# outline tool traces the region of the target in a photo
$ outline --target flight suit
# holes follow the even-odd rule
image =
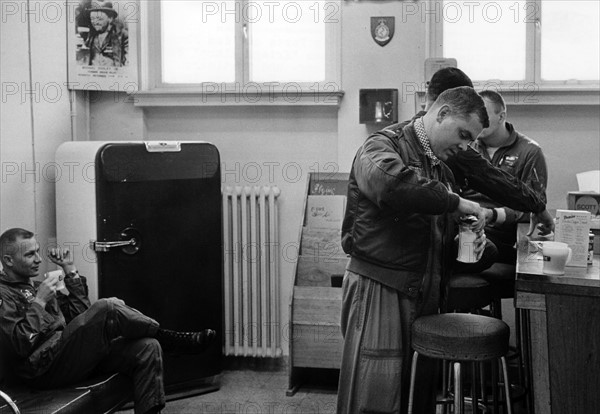
[[[9,361],[12,361],[15,374],[21,379],[38,388],[55,388],[81,381],[97,373],[110,372],[120,372],[132,377],[134,388],[135,413],[143,413],[155,407],[163,407],[165,403],[163,377],[162,350],[155,336],[159,326],[157,322],[115,298],[101,299],[90,305],[86,280],[82,275],[78,278],[65,277],[65,284],[70,294],[57,293],[43,308],[34,301],[39,283],[8,282],[4,274],[0,272],[0,344]]]

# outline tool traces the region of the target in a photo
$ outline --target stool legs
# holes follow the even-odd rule
[[[479,411],[479,406],[478,385],[479,387],[478,380],[478,363],[472,362],[471,370],[472,380],[471,384],[472,406],[472,413],[477,414]]]
[[[500,358],[501,360],[503,375],[503,379],[505,391],[505,405],[507,409],[507,414],[512,414],[512,406],[510,396],[510,386],[508,378],[508,373],[507,368],[506,359],[504,356]]]
[[[499,413],[499,403],[498,405],[499,399],[498,390],[497,386],[498,382],[498,376],[497,369],[498,365],[497,361],[493,361],[491,365],[491,376],[493,385],[492,386],[492,394],[493,410],[494,414]]]
[[[525,395],[526,412],[531,412],[532,408],[532,398],[531,381],[532,375],[530,372],[531,361],[530,352],[528,345],[530,341],[528,337],[528,330],[527,313],[525,310],[517,308],[516,313],[517,332],[519,336],[519,350],[521,357],[519,371],[522,376],[522,384]]]
[[[516,344],[515,357],[517,362],[518,374],[518,383],[520,387],[525,395],[525,402],[528,413],[531,407],[530,400],[530,391],[529,380],[530,376],[527,370],[529,357],[529,353],[524,344],[528,343],[526,339],[526,327],[522,326],[524,320],[524,316],[521,309],[515,308],[515,340]],[[492,312],[492,316],[498,319],[502,319],[502,304],[500,298],[495,298],[490,307]],[[494,412],[498,412],[497,397],[497,393],[494,387]],[[494,367],[492,376],[497,379],[497,374]],[[507,398],[508,413],[511,414],[510,405]],[[510,390],[510,384],[508,384],[508,389],[505,383],[505,389]],[[504,374],[506,377],[506,367],[503,367]]]
[[[464,401],[463,396],[462,385],[461,366],[460,362],[456,362],[453,364],[454,370],[454,414],[464,414]]]
[[[463,414],[465,411],[465,407],[463,395],[463,388],[460,362],[453,362],[454,382],[454,400],[453,402],[455,414]],[[505,406],[508,414],[512,414],[512,405],[510,395],[510,387],[506,359],[503,355],[500,359],[505,397]],[[419,354],[415,351],[413,355],[411,366],[410,386],[409,391],[408,414],[413,414],[414,396],[414,392],[416,376],[417,362]],[[474,391],[471,399],[474,413],[478,412],[478,396],[476,391]],[[477,371],[476,362],[473,362],[473,382],[472,387],[476,390],[478,380],[476,372]],[[495,385],[492,390],[494,394],[494,413],[498,412],[497,405],[497,391]],[[482,392],[482,397],[485,402],[485,392]],[[492,367],[496,366],[497,362],[493,361]],[[496,378],[495,374],[492,378]]]
[[[531,350],[530,348],[531,340],[529,336],[529,315],[528,311],[519,308],[521,319],[521,328],[522,332],[521,343],[521,349],[523,353],[523,362],[525,374],[526,388],[526,404],[527,412],[532,412],[533,404],[533,374],[531,370],[532,365],[531,362]]]
[[[417,364],[418,354],[416,351],[413,353],[413,357],[411,367],[410,389],[409,391],[408,414],[412,414],[413,410],[414,396],[414,391],[416,376],[416,370]]]

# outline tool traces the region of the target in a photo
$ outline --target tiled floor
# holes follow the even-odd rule
[[[324,375],[317,373],[316,378],[320,378],[320,385],[313,381],[299,389],[295,395],[289,397],[285,395],[288,388],[288,375],[285,367],[249,367],[245,364],[229,363],[227,368],[215,380],[221,385],[218,391],[168,402],[162,414],[317,414],[333,414],[336,410],[336,391],[335,378],[330,374],[337,373],[326,370]],[[521,400],[513,405],[514,414],[526,414]],[[133,414],[133,410],[123,410],[120,414]],[[437,413],[443,413],[442,406],[437,406]],[[471,411],[467,408],[467,414]]]
[[[336,405],[336,393],[333,387],[316,389],[312,388],[300,388],[296,394],[289,397],[285,395],[288,388],[288,376],[286,370],[270,371],[259,371],[244,369],[242,370],[224,370],[220,377],[220,387],[218,391],[184,399],[168,402],[162,414],[287,414],[310,414],[314,413],[325,414],[335,413]],[[132,410],[122,411],[122,414],[133,414]]]

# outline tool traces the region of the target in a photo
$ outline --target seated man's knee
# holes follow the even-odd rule
[[[106,300],[114,306],[126,306],[124,301],[118,298],[114,297],[106,298]]]
[[[109,314],[119,308],[125,306],[124,302],[117,298],[101,298],[92,304],[88,312],[89,314],[100,315],[105,314]]]

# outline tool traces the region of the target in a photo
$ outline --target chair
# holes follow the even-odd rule
[[[71,386],[58,389],[40,390],[34,389],[21,384],[14,384],[8,388],[4,383],[0,392],[0,414],[8,413],[15,414],[32,414],[55,413],[63,414],[78,413],[112,413],[116,411],[132,398],[131,380],[123,374],[105,374]]]
[[[413,412],[414,389],[418,359],[419,355],[452,362],[454,374],[454,391],[453,402],[455,414],[464,414],[463,384],[462,379],[462,364],[467,361],[476,364],[484,361],[499,360],[502,366],[503,381],[506,405],[508,414],[512,414],[507,368],[505,356],[508,352],[510,331],[506,323],[498,319],[480,315],[457,313],[444,314],[425,316],[417,319],[412,325],[412,347],[414,351],[411,369],[411,376],[409,398],[409,414]],[[479,399],[477,393],[477,386],[473,385],[471,398],[474,414],[477,410]],[[486,403],[485,390],[482,390],[482,401]],[[477,384],[477,379],[473,377],[473,384]],[[476,376],[477,371],[474,366],[473,372]],[[497,387],[498,382],[492,386]]]

